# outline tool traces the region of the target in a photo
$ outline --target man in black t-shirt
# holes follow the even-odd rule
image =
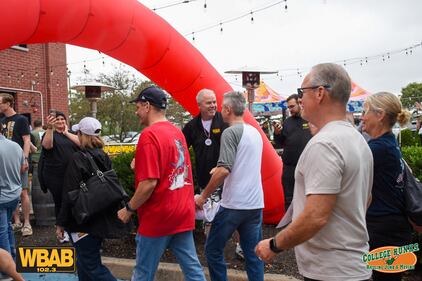
[[[28,190],[29,192],[28,171],[28,159],[31,145],[30,136],[30,129],[28,119],[24,116],[17,114],[13,107],[14,103],[14,99],[12,95],[5,93],[0,93],[0,112],[4,114],[4,117],[0,121],[0,123],[6,126],[5,137],[19,144],[24,152],[25,162],[24,166],[25,170],[22,174],[21,180],[22,184],[21,202],[24,219],[24,224],[20,223],[19,213],[15,211],[14,218],[14,223],[13,225],[15,229],[22,227],[22,236],[28,236],[32,235],[32,228],[29,221],[30,205]]]
[[[199,190],[197,192],[203,191],[211,177],[210,172],[217,164],[220,148],[220,141],[223,130],[227,128],[227,124],[223,122],[221,113],[217,112],[217,103],[215,93],[211,90],[203,89],[197,93],[196,98],[200,112],[200,113],[184,126],[183,131],[188,147],[192,146],[195,156],[195,168]],[[213,195],[212,199],[215,201],[220,201],[221,189],[218,189]]]
[[[290,117],[285,120],[282,127],[277,122],[274,126],[274,140],[277,147],[283,148],[282,158],[283,162],[283,169],[282,180],[285,202],[285,209],[287,210],[290,205],[292,200],[295,181],[294,176],[297,163],[301,154],[311,137],[311,135],[308,122],[301,117],[301,110],[298,101],[298,94],[293,94],[287,98],[287,106],[291,115]]]

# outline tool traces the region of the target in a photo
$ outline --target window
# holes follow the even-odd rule
[[[15,45],[10,48],[21,51],[27,51],[25,52],[29,51],[27,44],[17,44],[19,45]]]

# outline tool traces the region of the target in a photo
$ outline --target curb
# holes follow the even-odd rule
[[[135,259],[125,259],[106,257],[102,257],[102,261],[104,265],[108,267],[115,277],[121,279],[126,280],[130,280],[135,263]],[[172,280],[177,281],[183,281],[185,280],[182,272],[178,264],[170,263],[166,263],[160,262],[159,266],[156,273],[155,278],[156,281]],[[246,272],[232,269],[228,269],[227,273],[229,281],[246,281],[248,280]],[[265,274],[263,278],[267,281],[299,281],[299,279],[289,276],[278,274]],[[207,280],[211,280],[210,279],[207,268],[204,267],[205,275]]]

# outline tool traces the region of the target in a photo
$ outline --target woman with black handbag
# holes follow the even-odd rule
[[[404,165],[402,161],[402,156],[395,137],[391,129],[397,121],[402,126],[408,122],[410,117],[410,113],[403,109],[399,99],[393,94],[386,92],[382,92],[371,95],[367,98],[364,104],[364,110],[362,114],[362,127],[363,131],[369,134],[371,138],[368,143],[373,155],[374,163],[374,175],[372,191],[372,201],[368,209],[366,218],[369,237],[370,250],[385,246],[403,246],[411,243],[411,236],[412,228],[407,218],[405,200],[403,187],[404,187],[403,177]],[[373,270],[373,281],[401,280],[401,273],[384,273]]]
[[[76,261],[78,277],[80,281],[95,280],[117,280],[103,264],[102,266],[100,251],[101,245],[104,238],[120,238],[129,231],[128,226],[122,223],[117,217],[117,213],[122,203],[118,202],[110,206],[90,217],[86,221],[79,223],[75,216],[77,210],[73,209],[74,200],[68,196],[80,192],[82,186],[96,173],[92,166],[92,160],[100,171],[99,174],[111,170],[111,161],[102,149],[104,144],[100,137],[101,127],[101,123],[93,117],[85,117],[78,124],[73,126],[72,130],[77,132],[81,146],[81,151],[74,153],[66,171],[63,192],[63,199],[57,222],[56,232],[59,239],[63,236],[64,230],[70,233],[70,237],[76,251]],[[104,198],[100,197],[95,199],[99,201],[104,201]]]

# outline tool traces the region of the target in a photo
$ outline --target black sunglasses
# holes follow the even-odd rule
[[[304,91],[305,90],[309,89],[313,89],[313,90],[318,88],[320,87],[324,87],[325,89],[329,89],[330,87],[330,85],[316,85],[318,86],[305,87],[301,88],[297,88],[298,97],[301,98],[303,97]]]

